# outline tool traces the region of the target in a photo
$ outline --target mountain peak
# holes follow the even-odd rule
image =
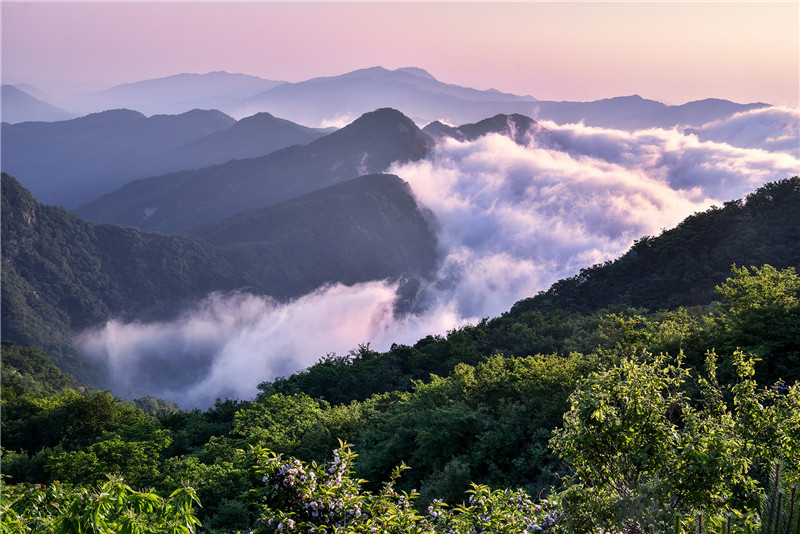
[[[398,128],[401,132],[417,130],[419,129],[412,120],[401,112],[395,109],[386,107],[365,113],[343,129],[369,128],[384,127],[393,123],[397,123]]]
[[[436,78],[424,69],[416,67],[404,67],[396,69],[395,68],[395,72],[404,72],[412,74],[419,77],[426,78],[432,80],[436,80]]]
[[[477,139],[490,133],[497,133],[507,136],[519,144],[527,144],[532,136],[550,136],[549,131],[542,127],[534,120],[524,115],[515,113],[513,114],[498,114],[475,123],[465,124],[458,127],[450,127],[438,121],[434,121],[426,126],[422,131],[435,138],[450,137],[460,141]]]

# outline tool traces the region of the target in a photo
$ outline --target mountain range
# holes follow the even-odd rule
[[[112,109],[125,108],[134,109],[147,115],[162,114],[178,114],[195,109],[223,109],[229,101],[265,91],[285,82],[271,80],[243,74],[218,71],[203,74],[193,73],[183,73],[160,78],[137,81],[114,86],[104,90],[87,93],[69,94],[58,99],[60,106],[82,115]]]
[[[302,194],[367,174],[382,172],[392,163],[418,160],[424,157],[433,145],[432,139],[421,131],[414,122],[396,110],[382,109],[364,115],[346,127],[305,145],[290,147],[262,157],[231,161],[225,164],[134,181],[116,191],[77,208],[76,213],[92,221],[134,226],[150,231],[183,232],[212,223],[239,212],[290,199]]]
[[[138,111],[115,109],[64,121],[11,124],[3,123],[0,142],[3,156],[3,170],[17,177],[42,201],[72,208],[114,190],[132,180],[187,169],[195,169],[238,159],[264,155],[294,144],[305,144],[324,135],[329,131],[308,128],[262,113],[237,121],[221,112],[195,109],[178,115],[158,115],[147,117]]]
[[[219,110],[233,117],[242,118],[261,112],[266,112],[307,126],[318,127],[336,126],[348,123],[364,113],[383,107],[397,108],[422,126],[437,120],[450,124],[475,122],[497,114],[520,114],[540,120],[552,120],[556,122],[583,122],[588,125],[626,129],[683,126],[697,127],[734,113],[767,106],[763,103],[739,104],[723,100],[707,99],[676,106],[646,99],[636,95],[604,99],[592,102],[544,101],[528,96],[505,93],[493,89],[481,90],[441,82],[425,70],[413,67],[391,70],[380,67],[370,67],[335,76],[314,78],[294,83],[280,82],[239,74],[220,72],[204,74],[183,74],[115,86],[104,91],[57,101],[57,105],[78,115],[118,108],[134,109],[148,115],[160,113],[178,114],[198,108]],[[10,121],[37,120],[33,114],[26,118],[22,108],[11,113],[12,105],[8,104]]]

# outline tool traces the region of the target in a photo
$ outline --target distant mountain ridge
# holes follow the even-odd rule
[[[485,119],[476,123],[466,124],[456,127],[451,127],[436,120],[424,127],[423,131],[435,139],[448,137],[461,141],[470,141],[475,140],[490,133],[497,133],[509,137],[518,144],[528,144],[534,135],[541,142],[550,143],[554,142],[550,137],[550,132],[536,121],[523,115],[517,114],[508,115],[500,114],[493,117]]]
[[[129,108],[138,110],[147,115],[162,114],[179,114],[195,108],[208,109],[222,109],[225,103],[233,99],[257,93],[279,85],[284,82],[271,80],[249,75],[217,71],[203,74],[186,73],[118,85],[105,90],[71,98],[64,106],[82,113],[88,113],[117,108]]]
[[[183,232],[218,221],[240,212],[269,205],[366,174],[383,172],[392,163],[418,160],[424,157],[433,145],[432,139],[418,128],[413,121],[396,110],[382,109],[366,114],[346,127],[306,145],[290,147],[262,157],[235,161],[194,171],[188,171],[135,181],[116,191],[79,207],[75,213],[93,221],[135,226],[150,231]]]
[[[631,96],[617,97],[590,102],[562,102],[538,101],[537,118],[541,120],[551,120],[559,124],[582,122],[588,126],[612,128],[626,130],[635,130],[653,128],[671,128],[675,126],[698,126],[727,117],[735,113],[769,106],[764,103],[739,104],[725,100],[711,98],[678,105],[668,105],[655,101],[645,99],[638,95]]]
[[[0,121],[7,123],[17,123],[29,121],[54,121],[65,120],[75,117],[70,112],[57,107],[14,85],[2,84],[0,96]]]
[[[235,118],[243,118],[263,111],[310,127],[329,126],[348,122],[364,113],[383,107],[397,108],[422,126],[438,119],[450,124],[472,123],[497,114],[520,114],[540,120],[552,120],[558,123],[583,122],[587,125],[631,130],[658,127],[699,127],[708,122],[722,119],[734,113],[769,105],[762,103],[740,104],[712,98],[674,106],[643,98],[637,95],[609,98],[589,102],[543,101],[528,95],[516,95],[492,89],[480,90],[442,82],[422,68],[407,67],[391,70],[381,67],[369,67],[335,76],[318,77],[298,82],[281,82],[240,74],[217,72],[202,74],[187,73],[120,85],[102,91],[54,103],[74,113],[83,114],[121,107],[135,109],[149,115],[159,113],[178,114],[195,108],[218,109]]]
[[[15,176],[44,202],[74,207],[114,190],[132,180],[187,169],[195,169],[236,159],[261,156],[294,144],[304,144],[325,135],[326,131],[307,128],[267,114],[261,114],[238,121],[216,110],[194,110],[178,115],[156,115],[149,118],[137,111],[117,109],[66,121],[11,124],[2,124],[2,169]]]
[[[441,82],[422,69],[406,68],[391,70],[380,67],[371,67],[335,76],[315,78],[300,82],[283,84],[255,95],[232,102],[225,109],[233,115],[248,114],[258,111],[271,111],[301,124],[321,125],[340,117],[355,117],[377,108],[390,107],[400,110],[420,125],[443,118],[456,123],[478,120],[494,114],[519,112],[530,116],[534,109],[535,98],[492,91],[483,91]]]

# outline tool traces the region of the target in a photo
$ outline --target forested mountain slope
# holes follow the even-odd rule
[[[186,235],[165,235],[112,225],[96,224],[81,219],[62,208],[39,204],[17,181],[4,173],[2,187],[2,320],[3,338],[44,350],[64,369],[88,380],[81,363],[70,345],[71,337],[87,327],[99,325],[111,318],[149,320],[168,317],[211,292],[243,289],[281,299],[300,296],[325,283],[353,283],[372,280],[425,277],[436,264],[436,240],[425,212],[417,206],[406,183],[393,175],[365,176],[262,211],[249,214],[206,232],[215,245]]]
[[[769,264],[777,268],[794,267],[800,270],[800,178],[794,177],[767,184],[743,199],[727,202],[721,207],[715,207],[687,218],[677,226],[656,237],[646,236],[638,240],[628,252],[616,260],[584,269],[576,276],[557,282],[547,290],[515,304],[510,313],[515,317],[529,310],[547,311],[560,310],[591,312],[601,308],[630,306],[657,309],[708,304],[714,297],[713,288],[728,275],[732,264],[743,266]]]
[[[238,257],[236,266],[256,280],[283,280],[283,288],[273,284],[270,294],[279,298],[298,296],[327,283],[341,282],[347,284],[376,279],[420,279],[433,275],[437,262],[436,237],[432,229],[432,215],[417,204],[407,183],[393,175],[365,175],[280,203],[236,215],[195,231],[193,235]]]
[[[105,322],[112,316],[127,318],[162,315],[176,310],[182,303],[216,289],[236,289],[250,282],[230,269],[217,252],[189,237],[144,233],[136,229],[90,223],[79,218],[62,208],[40,204],[12,177],[2,174],[2,318],[3,338],[46,351],[61,368],[83,378],[87,378],[85,369],[70,345],[71,336],[82,329]]]

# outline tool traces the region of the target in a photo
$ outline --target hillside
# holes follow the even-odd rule
[[[676,227],[654,237],[646,236],[638,240],[628,252],[616,260],[584,269],[576,276],[560,281],[547,290],[515,304],[509,314],[516,316],[530,310],[542,311],[565,310],[589,313],[602,308],[639,307],[654,309],[710,304],[714,297],[713,288],[728,276],[732,263],[741,266],[769,264],[777,268],[793,267],[800,270],[800,178],[794,177],[765,185],[744,199],[727,202],[721,207],[715,207],[687,218]]]
[[[128,321],[167,318],[213,291],[244,289],[280,299],[300,296],[327,282],[351,283],[388,278],[426,276],[436,263],[436,240],[425,215],[410,195],[407,184],[393,176],[367,176],[231,222],[206,232],[215,245],[184,235],[167,235],[85,221],[62,208],[39,204],[17,181],[4,173],[2,187],[2,325],[4,339],[46,351],[61,368],[92,384],[102,381],[70,347],[71,337],[87,327],[100,325],[112,317]],[[280,221],[253,234],[245,229],[258,222]],[[243,232],[239,241],[225,237],[225,231]]]
[[[135,229],[106,225],[96,225],[80,219],[62,208],[40,204],[12,177],[2,174],[2,320],[3,338],[24,346],[33,346],[48,353],[59,367],[81,379],[96,383],[98,377],[89,372],[70,345],[71,336],[89,326],[101,324],[110,318],[158,317],[177,310],[181,304],[216,289],[234,289],[250,282],[230,270],[219,254],[189,237],[147,234]]]
[[[280,298],[304,294],[326,283],[342,282],[348,284],[374,279],[425,278],[433,275],[437,263],[436,238],[431,228],[432,215],[418,206],[405,182],[394,175],[365,175],[285,202],[240,214],[195,231],[194,235],[226,251],[234,250],[244,259],[239,267],[256,280],[284,279],[282,291],[275,288],[272,294]]]
[[[75,212],[92,221],[135,226],[148,231],[183,232],[218,221],[237,213],[291,199],[300,195],[366,174],[384,172],[392,162],[416,161],[425,156],[434,142],[411,121],[400,112],[390,109],[381,109],[364,115],[346,127],[303,146],[290,147],[263,157],[235,161],[195,171],[187,171],[135,181],[112,193],[81,206]]]
[[[584,314],[557,309],[510,314],[379,353],[363,345],[343,356],[330,354],[308,370],[261,384],[255,400],[219,400],[207,411],[158,411],[151,417],[105,392],[35,391],[17,397],[10,388],[3,390],[4,474],[11,476],[10,511],[30,514],[21,495],[26,490],[47,499],[46,515],[61,515],[70,494],[56,481],[81,487],[106,483],[98,498],[108,494],[107,472],[121,477],[136,490],[147,488],[165,498],[188,482],[202,505],[195,512],[210,532],[253,530],[288,519],[324,529],[318,508],[376,532],[399,517],[421,531],[468,533],[492,521],[510,532],[591,532],[597,524],[612,525],[602,531],[643,532],[639,524],[658,525],[661,531],[694,531],[697,523],[731,525],[730,532],[745,533],[769,520],[765,507],[779,499],[775,462],[780,462],[785,485],[795,483],[798,475],[800,319],[800,278],[794,270],[766,266],[729,271],[713,293],[714,305],[665,311],[637,308]],[[797,221],[779,217],[789,205],[796,208],[798,177],[764,186],[741,203],[751,218],[795,229]],[[710,223],[690,235],[682,223],[671,237],[702,239],[724,212],[715,208],[689,219],[707,217]],[[61,386],[59,375],[37,354],[44,380]],[[798,506],[784,498],[789,523]],[[649,240],[655,249],[662,245],[661,236]],[[118,491],[120,502],[137,497]],[[762,233],[767,225],[755,224],[752,231]],[[776,496],[761,500],[770,486]],[[360,510],[357,524],[348,510]]]

